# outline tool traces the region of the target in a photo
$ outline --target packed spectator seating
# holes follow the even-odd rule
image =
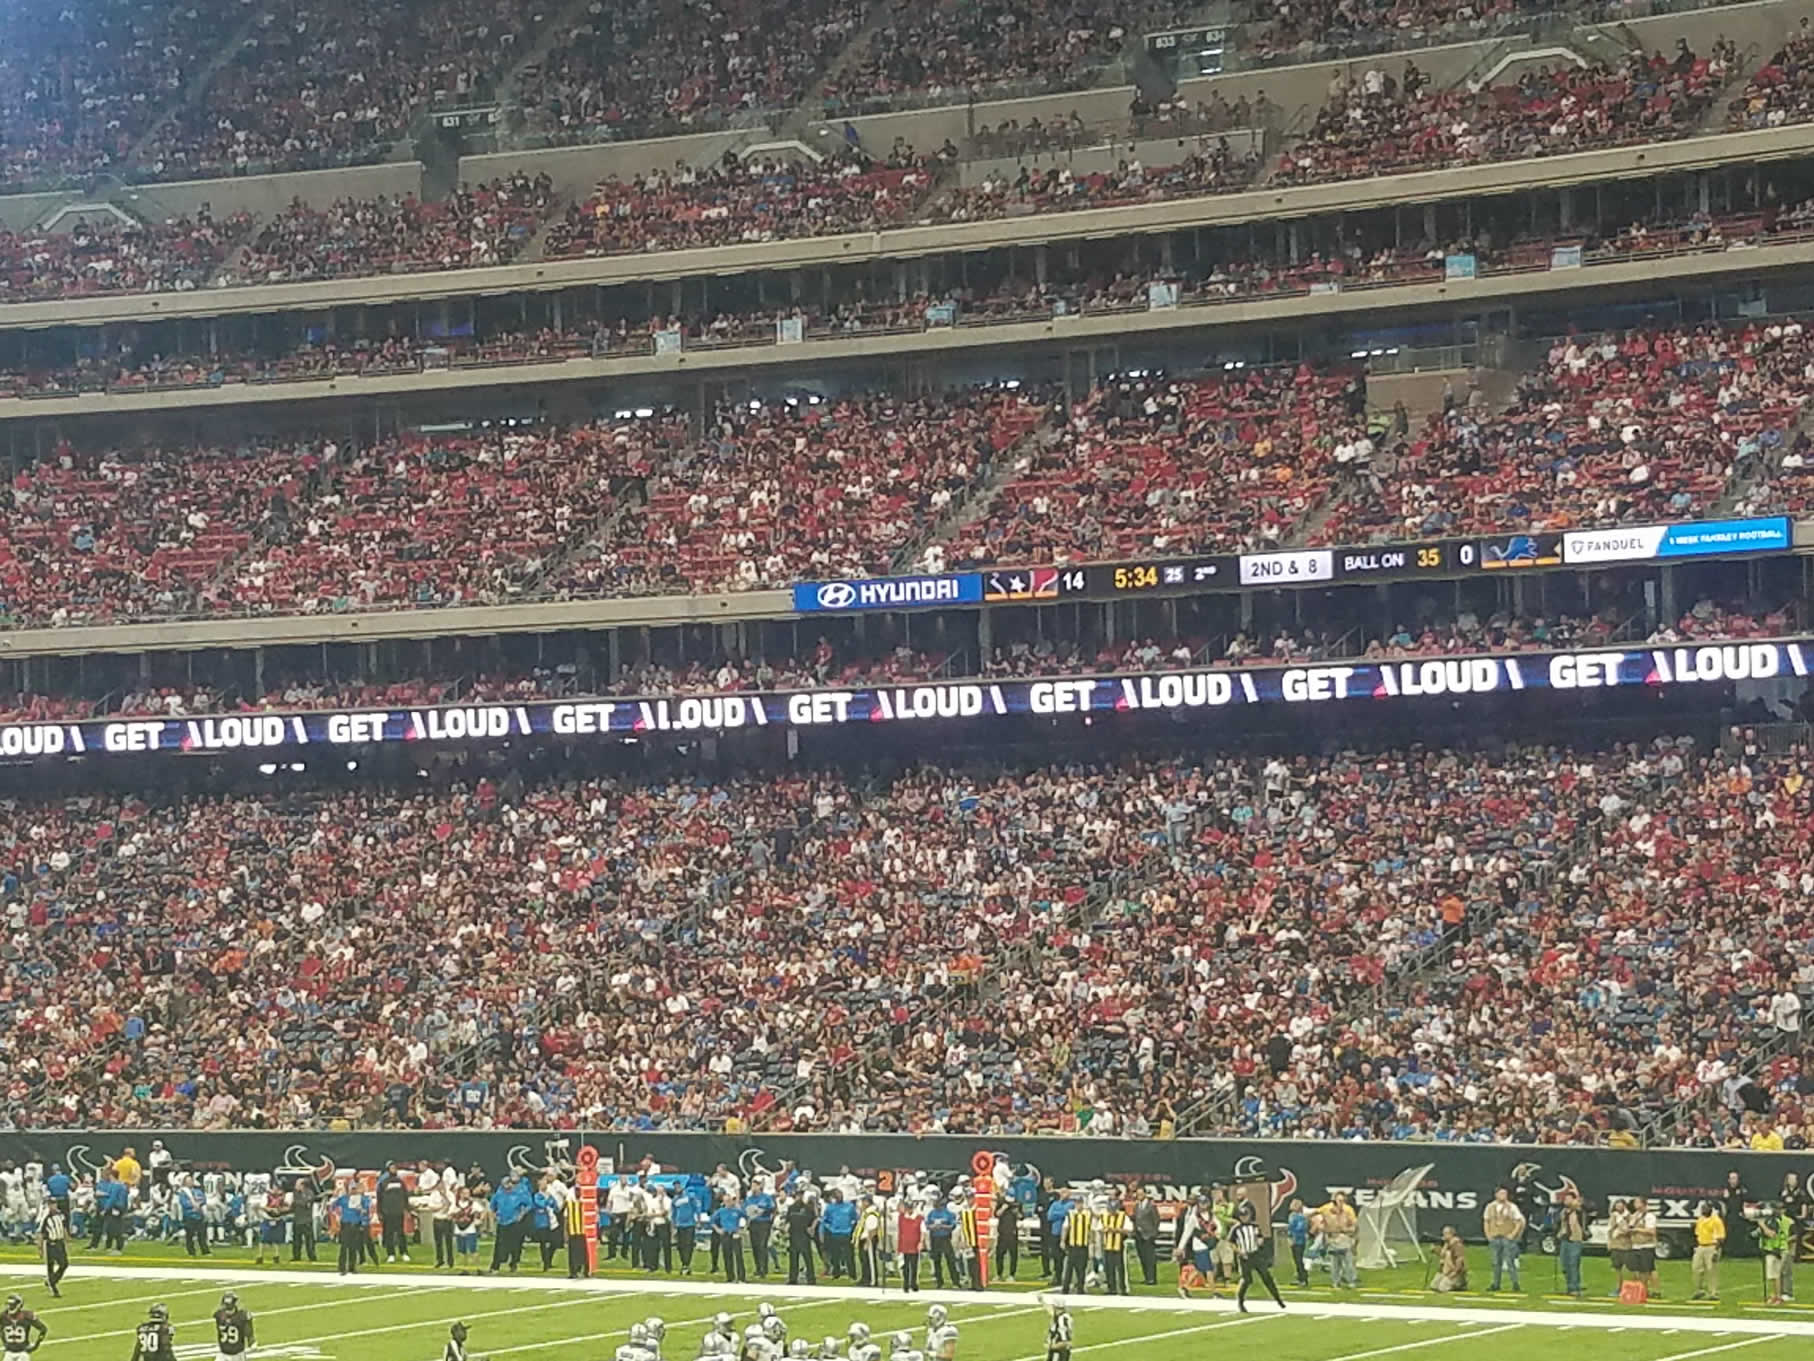
[[[932,183],[932,172],[919,164],[873,165],[856,156],[838,156],[818,164],[762,160],[749,165],[728,157],[721,165],[700,170],[681,165],[673,172],[602,182],[586,202],[572,207],[549,231],[544,252],[551,258],[704,247],[876,229],[906,222]]]
[[[1046,631],[1016,636],[1008,620],[998,621],[995,644],[985,654],[963,640],[929,650],[902,637],[892,645],[829,632],[791,644],[775,637],[746,651],[714,645],[668,643],[638,651],[632,635],[619,635],[627,655],[613,676],[589,653],[533,664],[505,659],[469,670],[455,663],[440,677],[425,676],[407,659],[370,673],[306,664],[300,656],[267,662],[263,686],[249,683],[231,655],[219,666],[190,662],[188,679],[141,679],[134,668],[111,668],[91,660],[74,694],[51,686],[0,694],[0,723],[145,716],[176,717],[236,713],[367,709],[616,696],[708,695],[906,684],[943,680],[1092,676],[1204,668],[1296,666],[1343,660],[1381,661],[1425,657],[1542,652],[1590,647],[1649,646],[1799,637],[1805,620],[1798,602],[1768,606],[1704,596],[1673,621],[1612,606],[1590,615],[1517,616],[1507,611],[1436,613],[1382,627],[1355,620],[1365,612],[1355,591],[1336,593],[1307,610],[1308,623],[1245,628],[1206,625],[1189,633],[1148,633],[1116,641]]]
[[[247,547],[266,499],[294,488],[303,473],[296,451],[277,445],[227,449],[149,445],[133,449],[82,452],[64,443],[51,457],[25,466],[14,476],[6,509],[0,516],[0,606],[11,623],[58,624],[179,612]]]
[[[1465,0],[1252,0],[1243,32],[1243,47],[1254,60],[1309,59],[1334,51],[1362,53],[1464,40],[1481,34],[1500,31],[1532,14],[1575,8],[1564,0],[1490,0],[1484,4]]]
[[[647,505],[615,522],[598,545],[575,557],[554,584],[581,594],[787,586],[791,581],[880,575],[986,480],[990,464],[1043,420],[1044,406],[1016,389],[968,391],[927,398],[871,397],[731,405],[721,409],[707,438],[649,481]]]
[[[1012,323],[1047,319],[1056,314],[1146,310],[1151,283],[1175,283],[1180,307],[1259,297],[1301,296],[1321,287],[1357,288],[1440,282],[1449,256],[1470,255],[1480,277],[1547,267],[1556,245],[1581,245],[1584,267],[1630,261],[1665,252],[1716,251],[1814,232],[1814,204],[1802,204],[1724,219],[1705,214],[1657,222],[1629,221],[1574,236],[1494,244],[1484,236],[1374,245],[1352,240],[1340,251],[1310,251],[1294,262],[1261,250],[1248,258],[1180,263],[1172,269],[1120,270],[1052,258],[1044,283],[1012,276],[910,296],[877,298],[860,285],[821,303],[692,314],[587,320],[576,316],[565,329],[483,331],[471,336],[388,335],[348,341],[297,339],[293,348],[251,353],[220,345],[212,353],[172,354],[125,339],[105,356],[81,355],[66,363],[28,361],[0,374],[0,397],[289,382],[314,378],[410,373],[432,368],[529,364],[584,357],[630,357],[654,353],[654,335],[678,329],[685,349],[773,345],[777,320],[798,319],[804,340],[928,330],[950,324]],[[336,265],[349,268],[341,243]],[[229,268],[216,281],[237,277]]]
[[[403,604],[421,606],[508,601],[518,595],[564,551],[583,539],[615,504],[614,488],[649,477],[655,457],[684,441],[684,422],[669,418],[643,421],[604,421],[572,428],[501,428],[460,435],[413,433],[358,450],[322,444],[300,494],[274,507],[262,522],[260,538],[209,598],[211,607],[267,613],[310,613]]]
[[[0,303],[86,296],[99,293],[187,291],[205,286],[251,227],[251,217],[242,213],[217,221],[205,206],[193,217],[154,223],[123,223],[110,218],[86,219],[65,230],[11,232],[0,227]]]
[[[1660,740],[1588,766],[1563,765],[1555,792],[1583,810],[1583,845],[1550,894],[1463,909],[1438,942],[1447,970],[1334,1049],[1264,1066],[1244,1082],[1235,1125],[1241,1131],[1351,1137],[1589,1140],[1602,1128],[1635,1129],[1646,1117],[1725,1082],[1759,1031],[1768,1030],[1772,998],[1814,985],[1814,970],[1784,946],[1806,931],[1803,868],[1809,856],[1809,791],[1796,758],[1769,757],[1753,749],[1703,755],[1685,741]],[[1774,1122],[1793,1131],[1809,1114],[1796,1103],[1777,1108]]]
[[[1175,164],[1148,168],[1134,155],[1119,161],[1114,171],[1076,174],[1067,164],[1040,168],[1023,162],[1011,178],[1005,171],[991,173],[973,186],[952,189],[937,196],[927,207],[927,215],[934,221],[958,222],[1087,209],[1096,209],[1233,191],[1249,184],[1261,165],[1257,153],[1243,154],[1222,137],[1199,137],[1191,154]]]
[[[1318,543],[1345,543],[1439,535],[1692,518],[1707,511],[1731,485],[1734,472],[1776,463],[1814,387],[1814,357],[1797,321],[1724,328],[1710,325],[1559,338],[1509,409],[1495,416],[1474,401],[1456,401],[1413,440],[1374,450],[1370,439],[1352,450],[1341,475],[1347,488],[1315,531]],[[1744,502],[1749,510],[1794,507],[1790,480]]]
[[[1475,93],[1463,88],[1435,91],[1413,61],[1406,63],[1401,80],[1375,66],[1353,83],[1338,73],[1326,101],[1306,135],[1279,155],[1275,183],[1290,184],[1368,177],[1428,167],[1544,156],[1634,142],[1669,140],[1690,130],[1736,68],[1736,52],[1722,45],[1708,58],[1697,57],[1683,41],[1674,56],[1630,54],[1620,70],[1597,67],[1528,70],[1513,84],[1489,86]]]
[[[1259,548],[1281,545],[1335,484],[1320,449],[1364,416],[1364,387],[1356,374],[1287,367],[1237,370],[1209,378],[1173,380],[1160,374],[1132,374],[1109,379],[1074,409],[1063,427],[1049,432],[1017,459],[1012,475],[983,516],[955,531],[950,546],[933,549],[954,564],[1107,561],[1156,553],[1183,555],[1208,549]]]
[[[1814,27],[1807,18],[1802,18],[1795,34],[1752,74],[1745,89],[1729,106],[1729,125],[1736,129],[1757,129],[1804,121],[1814,116]]]
[[[429,7],[406,0],[375,0],[352,9],[320,0],[298,0],[293,6],[264,13],[255,32],[213,77],[200,99],[175,108],[140,156],[156,179],[180,179],[343,165],[382,159],[407,131],[413,114],[432,103],[454,108],[477,100],[535,44],[540,8],[526,0],[459,0]]]
[[[677,6],[641,1],[626,5],[591,4],[584,18],[517,84],[511,114],[517,130],[554,145],[699,132],[798,104],[825,63],[836,56],[863,21],[864,7],[821,0],[729,0]]]
[[[614,481],[647,478],[657,454],[684,441],[684,426],[659,418],[560,428],[498,428],[461,435],[403,435],[359,449],[322,437],[226,447],[145,447],[97,452],[61,446],[51,458],[25,467],[14,479],[10,508],[0,516],[0,601],[10,622],[46,625],[125,619],[192,611],[293,612],[509,600],[557,554],[590,531],[613,502]]]
[[[847,113],[886,107],[906,96],[917,102],[953,102],[1087,87],[1096,70],[1119,58],[1129,38],[1190,20],[1200,7],[1192,0],[1130,0],[1122,5],[1091,0],[997,0],[966,6],[923,5],[906,0],[886,0],[887,9],[856,63],[825,91],[828,112]]]
[[[553,205],[553,187],[545,174],[534,179],[520,173],[501,181],[462,187],[445,202],[427,203],[412,197],[339,201],[320,211],[295,200],[280,216],[265,224],[218,283],[253,284],[476,267],[507,264],[526,246]]]
[[[1724,1077],[1773,995],[1814,978],[1781,944],[1806,926],[1792,868],[1806,859],[1808,785],[1780,760],[1662,740],[1595,753],[1548,746],[1483,753],[1446,749],[976,770],[922,765],[881,781],[821,769],[717,781],[680,775],[528,784],[516,773],[430,791],[298,792],[14,802],[6,889],[16,909],[5,974],[58,985],[9,994],[2,1098],[21,1125],[398,1123],[699,1129],[733,1116],[770,1127],[1144,1134],[1172,1131],[1591,1142]],[[484,959],[504,947],[543,960],[537,996]],[[90,942],[136,912],[134,947],[94,954]],[[448,1099],[453,1086],[476,1079],[488,1098],[473,1112]],[[203,969],[247,1005],[221,1008],[198,983]],[[1381,1012],[1376,988],[1389,978],[1406,985]],[[250,881],[298,887],[247,898]],[[1002,1009],[984,979],[1026,1005]]]
[[[878,784],[820,771],[715,782],[685,777],[527,785],[516,775],[436,792],[293,793],[22,802],[8,823],[9,888],[21,910],[6,975],[58,981],[7,1003],[3,1096],[21,1124],[308,1124],[382,1119],[386,1104],[433,1125],[452,1118],[436,1094],[474,1074],[491,1086],[482,1121],[498,1125],[702,1127],[738,1112],[784,1127],[1061,1130],[1084,1122],[1107,1134],[1180,1106],[1236,1037],[1301,1014],[1311,1052],[1330,1044],[1324,1005],[1373,980],[1417,943],[1421,906],[1446,888],[1553,864],[1572,832],[1572,813],[1550,788],[1561,753],[1506,760],[1434,751],[1295,763],[1280,786],[1255,764],[1064,766],[996,773],[927,766]],[[536,952],[538,991],[483,963],[496,948]],[[192,986],[201,967],[249,1002],[256,1024]],[[1347,868],[1338,880],[1292,853],[1330,835]],[[122,912],[143,913],[130,949],[92,953]],[[1005,1012],[976,988],[985,968],[1029,1007]],[[1088,985],[1095,1001],[1079,1013],[1067,977]],[[1371,810],[1364,833],[1346,820],[1357,798]],[[727,995],[760,1001],[759,1014],[721,1006]],[[298,886],[248,898],[248,882]],[[851,957],[867,968],[846,986]]]
[[[6,28],[6,41],[0,50],[0,190],[58,185],[120,168],[166,108],[255,10],[252,0],[193,0],[180,6],[132,0],[88,0],[36,21],[21,12]]]

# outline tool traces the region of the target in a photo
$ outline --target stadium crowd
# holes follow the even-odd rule
[[[1785,946],[1807,928],[1809,793],[1796,756],[1772,758],[1754,750],[1704,754],[1682,741],[1661,740],[1563,776],[1557,791],[1584,808],[1584,852],[1558,877],[1555,893],[1507,902],[1485,922],[1465,903],[1444,935],[1447,973],[1388,1007],[1374,1032],[1354,1034],[1347,1052],[1255,1070],[1236,1102],[1242,1131],[1339,1136],[1356,1132],[1402,1138],[1539,1136],[1603,1129],[1635,1133],[1644,1117],[1700,1097],[1705,1108],[1682,1132],[1689,1141],[1752,1148],[1806,1146],[1814,1113],[1797,1094],[1794,1064],[1747,1071],[1760,1034],[1798,1035],[1802,995],[1814,996],[1814,968]],[[1724,1087],[1739,1078],[1760,1091],[1751,1109],[1730,1110]]]
[[[1544,156],[1628,143],[1669,140],[1690,131],[1735,69],[1736,51],[1721,45],[1706,59],[1694,54],[1683,39],[1674,55],[1631,53],[1619,70],[1599,66],[1528,71],[1513,84],[1435,90],[1414,62],[1407,62],[1400,79],[1375,66],[1353,81],[1338,72],[1325,103],[1306,135],[1279,155],[1277,183],[1307,183],[1396,173],[1432,166]]]
[[[1752,73],[1745,90],[1729,104],[1729,123],[1733,128],[1752,129],[1780,126],[1805,120],[1814,115],[1814,28],[1805,17],[1800,21],[1796,34],[1781,46],[1767,62]]]
[[[378,317],[371,336],[342,340],[310,333],[254,351],[219,342],[211,353],[167,353],[147,335],[127,330],[111,337],[103,353],[60,360],[26,353],[0,369],[0,398],[287,382],[309,379],[406,374],[444,367],[477,367],[654,354],[657,337],[678,332],[683,349],[776,345],[778,324],[798,321],[803,341],[930,330],[948,325],[1008,324],[1068,315],[1152,309],[1152,285],[1175,285],[1179,306],[1347,289],[1440,282],[1452,256],[1471,257],[1477,276],[1548,268],[1558,246],[1580,245],[1584,266],[1627,262],[1665,253],[1723,250],[1804,235],[1814,228],[1814,204],[1799,203],[1746,215],[1618,222],[1575,236],[1498,243],[1484,233],[1396,244],[1357,233],[1337,249],[1309,251],[1294,261],[1257,243],[1239,256],[1182,261],[1163,269],[1129,259],[1049,260],[1044,282],[1005,271],[992,278],[974,263],[965,285],[886,297],[858,281],[816,300],[779,307],[726,299],[709,312],[670,313],[643,305],[635,314],[588,318],[577,301],[562,328],[475,328],[472,336],[396,334],[411,318]],[[351,256],[347,241],[323,237],[297,241],[299,253],[333,271],[365,272],[367,260]],[[373,256],[374,268],[415,268],[425,257],[409,260]],[[216,275],[217,284],[241,277],[243,266]],[[57,287],[24,274],[20,285]]]
[[[580,22],[518,80],[510,113],[515,129],[551,145],[682,134],[742,123],[753,115],[791,108],[800,102],[827,61],[836,56],[863,21],[865,7],[818,0],[720,0],[716,3],[665,7],[643,1],[626,5],[591,4]]]
[[[883,782],[807,772],[713,783],[694,779],[526,785],[515,775],[436,793],[368,792],[19,803],[9,831],[6,1090],[19,1122],[233,1125],[454,1119],[446,1093],[475,1075],[490,1091],[478,1123],[692,1128],[733,1115],[794,1128],[1141,1129],[1194,1099],[1240,1036],[1277,1026],[1313,1058],[1334,1044],[1329,1007],[1367,987],[1434,931],[1436,896],[1554,863],[1573,833],[1563,753],[1500,759],[1436,750],[1294,762],[1039,767],[996,774],[927,766]],[[540,960],[534,991],[496,958],[527,949]],[[995,988],[1028,1004],[1004,1012]],[[111,942],[131,912],[131,944]]]
[[[1795,432],[1814,382],[1814,357],[1800,323],[1790,319],[1730,327],[1657,328],[1558,338],[1508,410],[1494,416],[1476,401],[1452,400],[1416,438],[1360,450],[1344,472],[1350,488],[1315,530],[1318,543],[1411,539],[1448,533],[1682,519],[1705,513],[1732,484],[1733,475],[1762,476],[1744,503],[1749,509],[1799,510],[1798,479],[1770,476],[1806,442]]]
[[[577,595],[744,589],[890,572],[911,559],[923,570],[1272,548],[1308,538],[1328,545],[1696,517],[1727,495],[1745,512],[1800,511],[1814,504],[1808,436],[1796,429],[1814,371],[1799,322],[1772,322],[1560,337],[1506,411],[1493,415],[1477,392],[1451,395],[1421,430],[1369,421],[1359,372],[1289,365],[1177,378],[1154,372],[1113,376],[1068,409],[1015,384],[908,399],[882,395],[726,403],[700,437],[674,417],[621,415],[579,427],[501,427],[462,435],[397,433],[362,448],[322,436],[213,447],[60,448],[16,473],[9,509],[0,509],[0,604],[14,623],[57,624],[200,611],[307,612]],[[423,522],[438,528],[434,546],[418,537]]]
[[[535,43],[543,10],[527,0],[456,0],[431,7],[408,0],[374,0],[351,11],[323,0],[301,0],[283,10],[266,10],[195,99],[176,101],[137,156],[146,171],[158,179],[181,179],[320,168],[385,160],[419,111],[431,105],[458,107],[479,101]]]
[[[617,521],[596,544],[574,558],[553,583],[556,589],[595,594],[691,589],[737,589],[886,573],[897,556],[918,544],[987,479],[993,461],[1035,427],[1045,415],[1039,399],[1015,386],[920,398],[854,397],[824,402],[753,402],[723,406],[707,437],[648,481],[648,501]]]
[[[678,444],[684,431],[669,419],[558,428],[502,428],[465,435],[402,435],[359,449],[325,437],[232,445],[85,451],[67,445],[17,473],[0,527],[0,591],[11,622],[55,625],[200,611],[309,612],[401,604],[428,605],[510,599],[558,553],[586,534],[612,504],[613,481],[646,478],[656,450]]]
[[[1156,553],[1182,555],[1213,547],[1254,549],[1282,544],[1333,486],[1333,471],[1312,453],[1333,436],[1352,441],[1365,417],[1365,384],[1357,372],[1325,372],[1305,365],[1246,370],[1200,379],[1172,380],[1160,375],[1112,377],[1069,412],[1064,426],[1047,430],[1015,461],[1014,474],[984,515],[957,530],[951,543],[928,550],[954,563],[1107,561]]]
[[[217,285],[274,283],[353,276],[467,268],[509,263],[526,245],[552,207],[553,187],[545,174],[534,179],[520,173],[504,180],[459,188],[446,202],[426,203],[413,197],[339,201],[320,211],[295,200],[280,216],[263,225]]]

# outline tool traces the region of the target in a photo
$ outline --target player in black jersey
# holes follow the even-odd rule
[[[5,1361],[17,1361],[34,1351],[48,1332],[46,1325],[31,1311],[26,1309],[22,1298],[15,1293],[7,1297],[4,1313],[0,1313],[0,1350],[4,1353]]]
[[[149,1307],[147,1319],[138,1326],[135,1332],[135,1344],[132,1361],[175,1361],[173,1336],[167,1305],[156,1303]]]
[[[253,1318],[241,1307],[236,1293],[228,1292],[222,1295],[219,1309],[213,1315],[217,1333],[217,1356],[223,1360],[242,1357],[255,1343]]]

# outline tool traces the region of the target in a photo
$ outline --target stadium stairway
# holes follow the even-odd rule
[[[932,546],[948,540],[957,529],[986,517],[1004,486],[1013,480],[1016,461],[1031,449],[1033,442],[1059,433],[1047,417],[1042,419],[992,461],[988,478],[967,496],[954,500],[943,517],[930,527],[926,535],[898,551],[890,565],[898,572],[911,572],[923,569],[925,552]]]

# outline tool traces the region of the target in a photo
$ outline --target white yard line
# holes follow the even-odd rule
[[[1687,1361],[1691,1358],[1696,1358],[1729,1351],[1761,1343],[1784,1340],[1785,1334],[1748,1337],[1742,1340],[1680,1353],[1657,1359],[1657,1361]]]
[[[1702,1317],[1667,1312],[1590,1314],[1532,1309],[1513,1316],[1518,1325],[1539,1328],[1569,1325],[1579,1331],[1675,1331],[1702,1335],[1814,1338],[1814,1319]],[[785,1301],[842,1300],[858,1311],[866,1304],[911,1302],[975,1307],[984,1300],[971,1291],[929,1290],[908,1297],[901,1292],[842,1286],[759,1286],[683,1280],[662,1280],[663,1294],[702,1300],[769,1298],[779,1306]],[[646,1280],[491,1277],[423,1273],[411,1276],[408,1291],[459,1290],[474,1298],[489,1290],[554,1297],[550,1302],[652,1294]],[[1309,1309],[1295,1317],[1510,1325],[1504,1308],[1351,1302],[1301,1296],[1292,1302]],[[117,1262],[83,1267],[82,1278],[190,1284],[205,1282],[242,1287],[277,1284],[269,1270],[182,1267],[136,1267]],[[1077,1312],[1170,1312],[1194,1319],[1236,1315],[1232,1300],[1091,1296],[1066,1300]],[[372,1283],[322,1272],[283,1280],[329,1289],[362,1289]],[[0,1264],[0,1294],[7,1279],[41,1278],[41,1268],[34,1264]]]
[[[50,1336],[42,1345],[46,1347],[69,1343],[90,1341],[134,1335],[136,1331],[136,1324],[129,1328],[85,1335],[68,1337]],[[253,1311],[255,1320],[285,1314],[304,1312],[319,1312],[323,1306],[318,1302]],[[367,1303],[382,1299],[425,1293],[441,1293],[455,1288],[451,1286],[437,1286],[428,1291],[410,1289],[394,1290],[359,1303]],[[192,1324],[202,1320],[191,1320]]]
[[[126,1296],[80,1304],[58,1304],[35,1311],[42,1317],[65,1315],[76,1312],[117,1306],[168,1300],[201,1294],[216,1294],[222,1292],[223,1287],[218,1284],[209,1284],[195,1289]]]
[[[1208,1324],[1140,1335],[1072,1348],[1072,1355],[1115,1348],[1243,1325],[1287,1316],[1283,1310],[1268,1314],[1251,1314]],[[1046,1361],[1048,1352],[1043,1351],[1015,1359],[1015,1361]]]
[[[1524,1326],[1518,1322],[1479,1330],[1459,1331],[1445,1336],[1420,1340],[1348,1354],[1343,1356],[1329,1359],[1329,1361],[1362,1361],[1364,1359],[1463,1341],[1472,1341],[1489,1335],[1511,1331]]]

